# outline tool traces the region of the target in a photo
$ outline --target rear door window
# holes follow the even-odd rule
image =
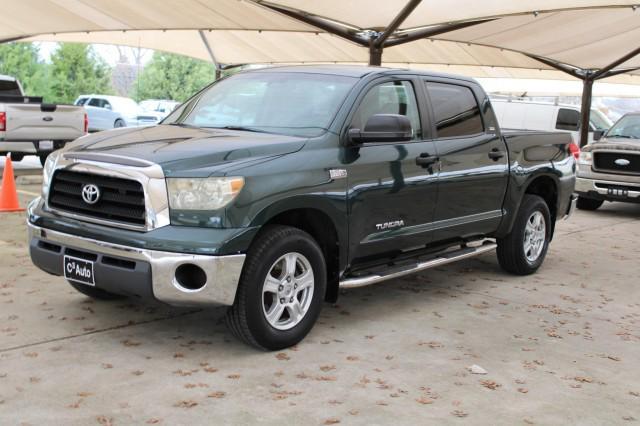
[[[427,89],[433,109],[436,123],[437,134],[438,138],[461,137],[484,133],[484,127],[479,106],[473,93],[469,87],[452,84],[431,82],[426,82]]]
[[[578,111],[572,109],[564,108],[560,108],[558,111],[558,115],[556,123],[556,130],[575,131],[579,130],[580,115]]]
[[[19,85],[18,85],[17,81],[11,80],[0,80],[0,96],[22,96]]]

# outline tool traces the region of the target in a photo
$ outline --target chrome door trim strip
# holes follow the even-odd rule
[[[438,230],[480,221],[495,219],[503,216],[503,210],[495,210],[451,219],[447,219],[433,222],[387,230],[370,234],[361,241],[362,244],[377,242],[393,238],[400,237]]]

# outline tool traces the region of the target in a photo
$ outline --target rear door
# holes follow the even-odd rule
[[[350,261],[355,264],[394,256],[405,250],[423,247],[432,240],[432,231],[430,227],[433,217],[437,194],[436,171],[432,165],[418,165],[416,159],[420,157],[432,157],[436,154],[424,108],[425,101],[423,91],[419,89],[420,80],[408,76],[401,78],[389,78],[376,81],[365,88],[349,121],[349,128],[363,128],[368,118],[375,114],[399,114],[407,116],[412,123],[413,137],[412,141],[389,143],[369,143],[344,147],[344,161],[348,174],[348,191]]]
[[[89,125],[90,129],[95,130],[103,130],[113,127],[108,125],[108,117],[109,111],[104,108],[104,100],[100,98],[90,98],[85,105],[89,120]]]
[[[435,241],[440,242],[490,233],[496,230],[500,222],[502,214],[502,207],[508,179],[508,157],[506,147],[502,139],[496,133],[495,119],[488,99],[480,89],[472,83],[455,80],[433,79],[424,82],[433,112],[434,130],[436,136],[435,143],[440,163],[440,170],[438,180],[438,200],[434,215]]]

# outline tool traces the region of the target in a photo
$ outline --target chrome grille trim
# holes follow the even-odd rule
[[[78,155],[72,152],[63,153],[58,159],[53,174],[57,171],[62,170],[132,180],[139,182],[143,188],[145,204],[145,225],[137,225],[102,219],[90,216],[63,211],[49,206],[48,200],[50,191],[47,190],[44,209],[54,214],[63,217],[67,217],[81,221],[118,228],[140,231],[150,231],[170,224],[168,197],[165,178],[162,168],[157,164],[141,160],[128,161],[127,157],[113,156],[98,154],[94,156],[90,154]],[[138,163],[134,166],[130,164]]]

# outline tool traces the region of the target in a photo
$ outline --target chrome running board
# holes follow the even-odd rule
[[[429,260],[415,264],[404,269],[396,270],[383,275],[377,274],[373,274],[359,277],[349,278],[340,281],[339,288],[353,288],[365,286],[415,273],[421,271],[450,263],[482,254],[496,249],[497,245],[494,241],[485,240],[482,244],[475,246],[465,246],[453,251],[445,252]]]

